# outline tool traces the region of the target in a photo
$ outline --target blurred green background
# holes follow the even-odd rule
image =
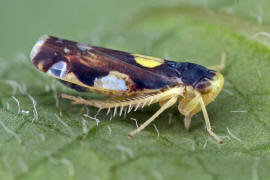
[[[270,62],[269,58],[270,26],[270,3],[266,0],[192,0],[188,1],[180,0],[156,0],[134,1],[120,0],[100,1],[80,0],[76,1],[0,0],[0,149],[0,179],[158,179],[249,179],[254,180],[270,178],[270,157],[269,153],[270,147]],[[183,128],[183,116],[179,114],[176,105],[158,117],[154,123],[159,133],[152,124],[132,140],[127,140],[127,134],[137,126],[131,118],[136,118],[140,124],[158,109],[157,105],[130,114],[125,118],[115,118],[111,121],[104,111],[98,117],[101,122],[97,125],[95,121],[82,115],[88,113],[91,117],[96,114],[97,109],[83,106],[70,106],[68,101],[56,98],[58,94],[67,93],[92,98],[100,97],[100,95],[79,93],[64,87],[55,80],[40,73],[33,67],[29,59],[29,54],[34,44],[42,34],[47,34],[104,47],[170,59],[177,61],[188,61],[208,66],[219,63],[222,50],[227,51],[227,65],[223,73],[225,77],[224,89],[215,101],[207,107],[214,131],[224,139],[224,146],[218,145],[206,132],[202,114],[200,113],[193,118],[190,133]]]

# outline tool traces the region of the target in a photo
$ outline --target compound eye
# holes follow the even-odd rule
[[[207,79],[209,78],[205,78],[201,80],[195,85],[195,88],[202,93],[206,93],[210,91],[211,89],[211,80]]]
[[[66,62],[62,61],[55,63],[48,71],[49,74],[59,77],[61,77],[61,78],[65,76],[67,68],[67,66]]]

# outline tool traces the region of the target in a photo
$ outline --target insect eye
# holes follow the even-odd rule
[[[67,65],[64,61],[60,61],[60,62],[55,63],[48,71],[49,74],[59,77],[64,77],[66,73]]]

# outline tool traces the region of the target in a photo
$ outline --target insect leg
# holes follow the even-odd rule
[[[71,104],[74,105],[79,104],[83,104],[91,106],[95,106],[96,107],[101,108],[101,104],[100,102],[102,101],[96,100],[89,101],[84,99],[80,97],[76,97],[71,95],[63,94],[61,94],[60,97],[66,99],[71,100]]]
[[[189,130],[191,122],[191,116],[187,115],[186,117],[185,115],[184,121],[184,125],[186,130]]]
[[[144,96],[136,98],[129,99],[125,99],[122,101],[109,100],[105,101],[97,100],[86,100],[82,98],[64,94],[61,95],[61,97],[67,99],[72,100],[71,104],[75,105],[82,104],[83,104],[96,107],[102,109],[113,108],[120,107],[124,107],[128,106],[129,107],[128,112],[129,113],[133,107],[140,108],[144,107],[146,105],[150,105],[156,103],[160,101],[165,101],[172,98],[172,97],[182,95],[183,91],[184,90],[180,87],[174,87],[176,88],[171,88],[171,89],[164,92],[159,93],[148,96]]]
[[[224,51],[222,51],[221,56],[221,60],[220,64],[209,67],[207,68],[209,69],[217,71],[221,71],[225,68],[226,54]]]
[[[181,99],[180,99],[178,107],[178,109],[180,113],[184,112],[183,114],[185,115],[184,124],[186,130],[189,130],[191,122],[191,119],[193,115],[192,112],[199,104],[199,100],[197,99],[201,96],[199,93],[194,97],[183,107],[181,103]]]
[[[161,107],[168,101],[159,101],[159,106]]]
[[[202,111],[204,116],[205,121],[207,130],[211,136],[212,136],[217,140],[219,144],[223,144],[223,143],[219,136],[218,136],[212,131],[211,126],[208,115],[204,102],[201,96],[200,95],[199,102],[201,106]]]
[[[176,103],[178,96],[175,96],[173,97],[162,106],[156,113],[145,122],[139,127],[133,131],[128,134],[128,137],[131,138],[136,134],[140,132],[141,131],[153,121],[154,121],[156,117],[157,117],[164,111],[168,108],[172,106],[172,105]]]

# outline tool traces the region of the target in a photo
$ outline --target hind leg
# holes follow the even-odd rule
[[[174,104],[176,103],[178,97],[176,95],[174,98],[173,96],[170,100],[163,104],[161,108],[151,117],[139,127],[133,131],[128,134],[128,137],[131,138],[136,134],[143,130],[146,127],[152,122],[164,111],[170,107]]]

